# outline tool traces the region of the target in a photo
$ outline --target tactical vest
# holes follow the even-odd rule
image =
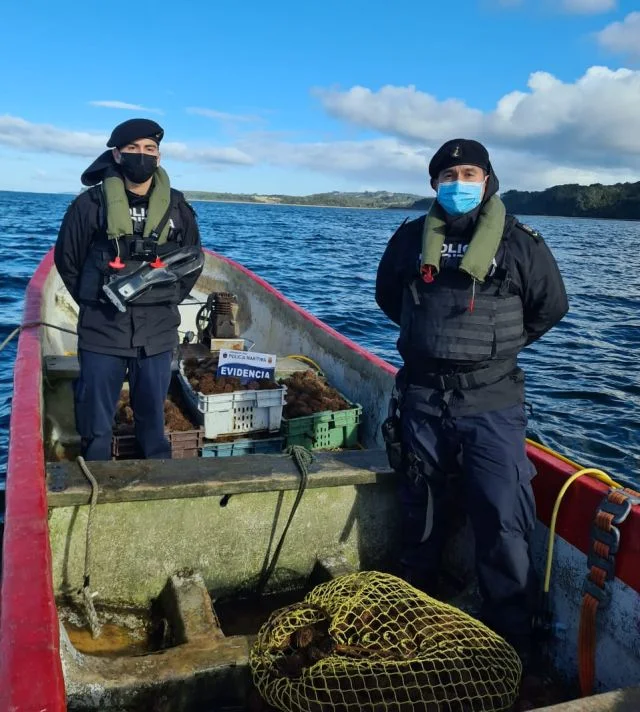
[[[431,282],[425,282],[418,273],[408,280],[403,291],[401,322],[398,348],[405,361],[415,367],[426,360],[437,359],[465,365],[471,365],[514,357],[525,344],[526,337],[524,329],[522,299],[511,284],[511,279],[504,266],[508,247],[503,240],[501,258],[491,274],[482,282],[476,281],[469,275],[457,269],[442,268]]]
[[[147,221],[135,221],[129,218],[130,234],[113,237],[108,234],[109,217],[107,203],[102,186],[98,185],[90,189],[91,197],[98,203],[98,229],[94,236],[80,276],[78,294],[79,302],[85,304],[108,303],[102,288],[113,276],[120,277],[135,272],[143,262],[150,262],[180,248],[183,243],[183,226],[178,205],[181,195],[175,191],[170,192],[169,205],[155,229],[145,231],[151,233],[145,238],[143,234]],[[136,305],[177,304],[179,300],[179,285],[157,286],[136,300]],[[118,269],[109,266],[118,256],[125,267]],[[127,214],[129,210],[128,202],[126,206]]]

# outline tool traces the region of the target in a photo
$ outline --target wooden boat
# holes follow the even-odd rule
[[[0,710],[27,712],[128,709],[181,710],[242,709],[250,684],[247,656],[254,627],[266,617],[265,609],[225,616],[224,606],[263,583],[266,592],[282,595],[347,570],[390,570],[400,529],[393,474],[388,467],[380,435],[395,369],[326,326],[246,269],[224,257],[208,251],[205,269],[193,293],[199,299],[214,291],[229,291],[239,296],[242,335],[259,344],[262,352],[312,355],[337,389],[364,408],[359,438],[363,449],[317,453],[303,492],[301,476],[292,458],[281,454],[215,459],[89,463],[97,482],[97,502],[91,517],[91,562],[84,568],[92,486],[76,463],[52,459],[57,446],[74,443],[71,383],[76,371],[74,335],[46,326],[24,326],[19,338],[10,433],[0,617]],[[550,541],[555,544],[548,597],[553,619],[547,626],[549,656],[569,686],[577,684],[579,668],[590,698],[561,704],[557,709],[640,710],[640,639],[640,507],[628,507],[615,557],[615,578],[607,583],[608,605],[585,605],[583,592],[595,516],[610,486],[586,474],[571,483],[561,501],[557,498],[580,466],[532,441],[527,451],[538,472],[534,482],[539,519],[533,543],[534,557],[542,577]],[[33,276],[27,288],[24,325],[45,323],[74,331],[77,312],[55,269],[50,251]],[[104,633],[97,641],[79,634],[66,600],[84,588],[87,570]],[[448,572],[459,581],[471,581],[470,534],[464,526],[453,537],[447,555]],[[115,640],[106,633],[137,627],[136,610],[153,619],[154,606],[170,611],[144,642]],[[197,306],[187,303],[181,307],[184,329],[193,329]],[[590,644],[595,646],[595,684],[589,685]],[[274,551],[279,539],[283,544],[274,563]]]

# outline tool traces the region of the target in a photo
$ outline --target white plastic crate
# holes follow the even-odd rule
[[[222,435],[267,430],[271,432],[279,431],[285,402],[286,386],[277,389],[263,390],[236,391],[229,393],[206,395],[195,392],[184,375],[182,363],[180,365],[179,380],[186,397],[190,403],[193,411],[200,423],[204,423],[204,438],[213,439]]]

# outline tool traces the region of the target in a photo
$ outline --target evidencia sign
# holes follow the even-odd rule
[[[274,380],[275,375],[276,355],[226,349],[221,348],[216,376],[238,377],[243,384],[253,380],[266,379]]]

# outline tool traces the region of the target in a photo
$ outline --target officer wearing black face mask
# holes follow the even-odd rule
[[[144,458],[170,458],[170,446],[164,434],[164,403],[170,382],[172,353],[178,342],[179,304],[189,293],[201,272],[204,261],[195,214],[180,192],[170,187],[169,178],[160,165],[159,146],[165,132],[156,122],[146,119],[131,119],[115,127],[107,144],[109,148],[82,173],[81,182],[90,188],[72,202],[64,216],[54,251],[56,267],[67,289],[79,306],[78,329],[78,349],[80,376],[75,385],[76,426],[82,441],[82,453],[86,460],[107,460],[111,458],[112,428],[118,399],[124,380],[128,378],[138,444]],[[167,272],[167,264],[184,253],[192,262],[182,278],[159,283],[118,308],[110,301],[104,288],[115,280],[157,269],[156,275]]]

